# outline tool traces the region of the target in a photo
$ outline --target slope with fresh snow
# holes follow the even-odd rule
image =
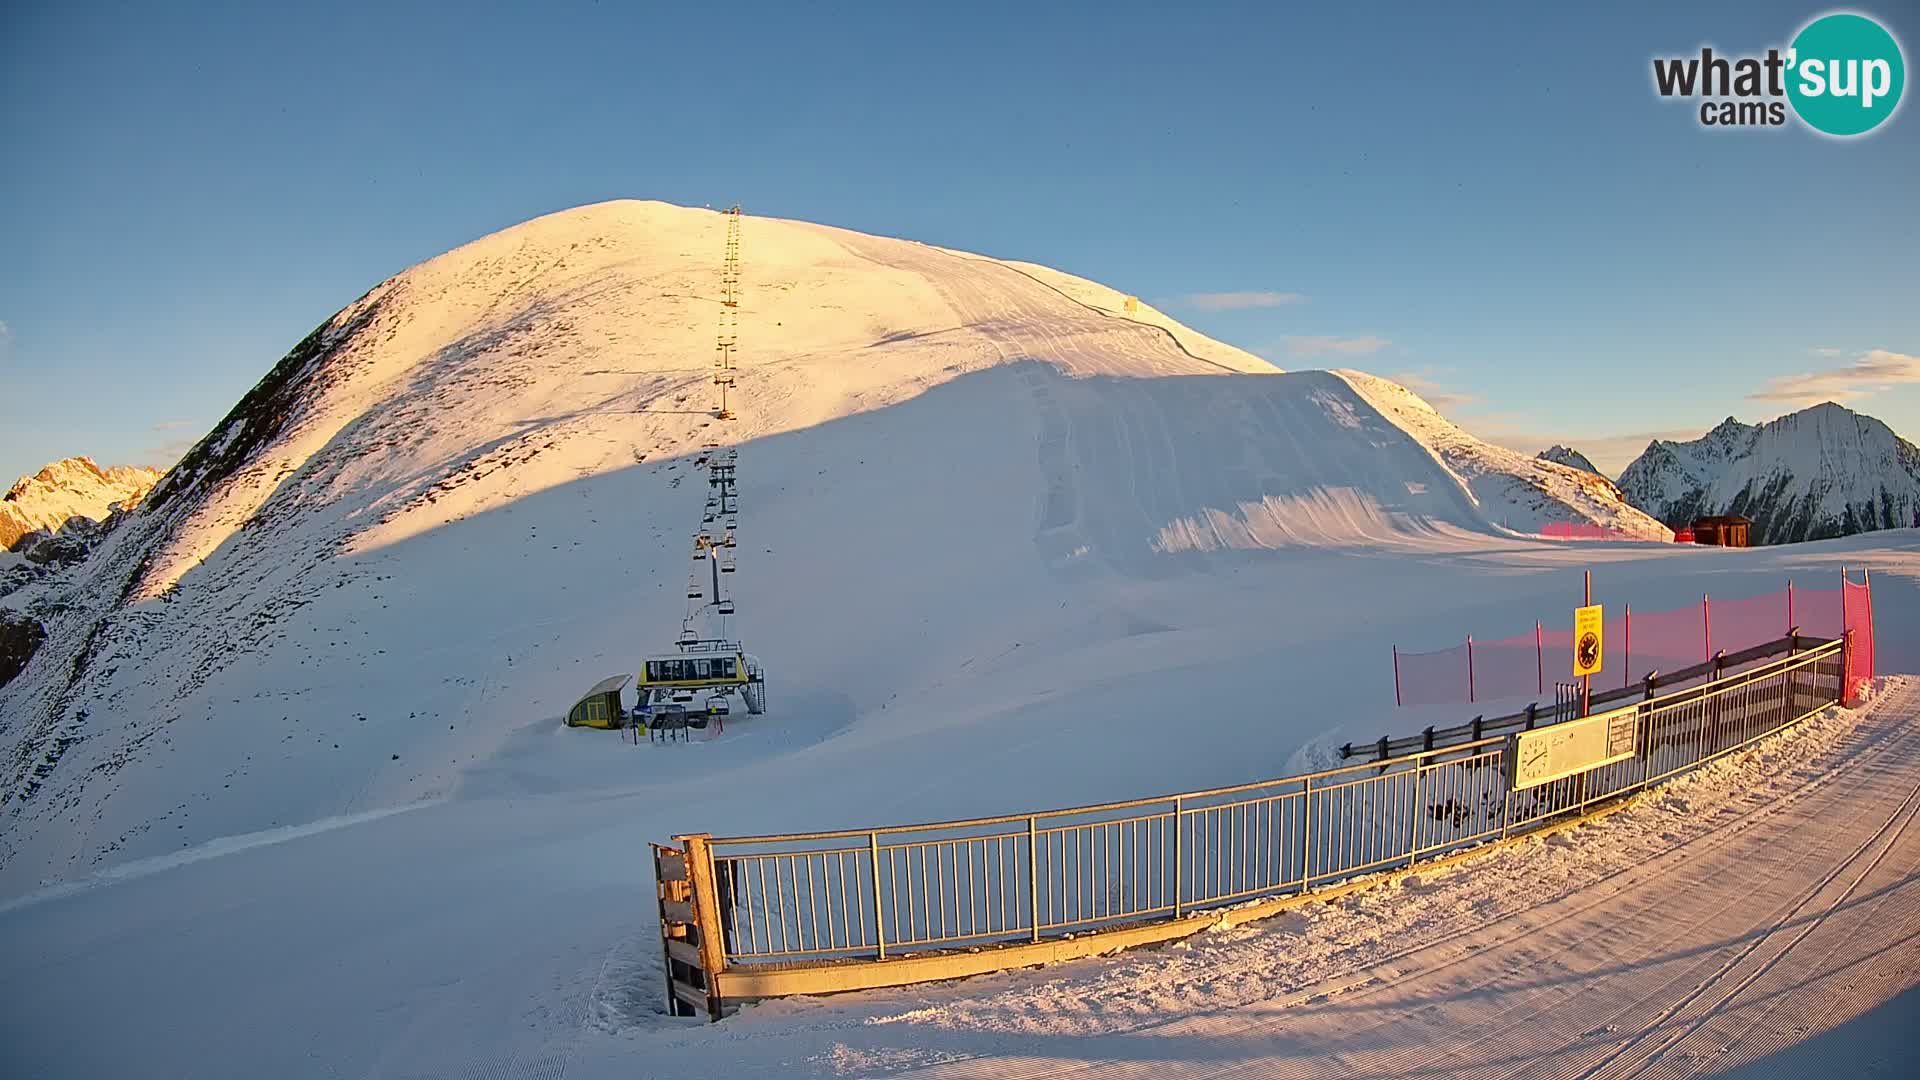
[[[32,476],[21,477],[0,499],[0,550],[11,550],[23,537],[36,531],[57,532],[73,517],[103,520],[117,510],[131,509],[160,478],[160,471],[142,466],[123,465],[103,469],[88,457],[75,457],[51,463]]]
[[[1787,543],[1913,525],[1920,510],[1920,450],[1875,418],[1826,402],[1759,425],[1742,424],[1731,416],[1701,438],[1688,442],[1653,441],[1620,475],[1620,487],[1632,504],[1676,527],[1707,514],[1739,514],[1753,520],[1752,539],[1755,543]]]
[[[1673,531],[1628,504],[1613,483],[1592,471],[1486,444],[1459,429],[1411,391],[1387,380],[1352,370],[1338,372],[1373,406],[1430,448],[1436,459],[1467,489],[1489,517],[1517,531],[1532,532],[1553,521],[1580,521],[1603,525],[1626,535],[1656,541],[1671,541]]]
[[[48,640],[0,696],[7,816],[0,828],[0,879],[8,891],[225,836],[453,796],[570,783],[499,772],[500,754],[562,713],[583,687],[673,640],[702,488],[689,460],[709,441],[740,446],[743,506],[736,632],[770,663],[775,702],[762,752],[807,754],[820,741],[919,739],[928,749],[1025,728],[1039,709],[1052,732],[1108,726],[1113,710],[1281,695],[1280,669],[1250,659],[1304,640],[1327,650],[1370,617],[1340,604],[1293,625],[1264,625],[1276,602],[1256,580],[1305,559],[1475,549],[1542,516],[1585,517],[1651,534],[1660,528],[1562,470],[1477,442],[1389,383],[1354,374],[1285,373],[1146,309],[1129,318],[1116,293],[1058,272],[804,223],[746,219],[738,421],[719,423],[708,411],[724,218],[706,211],[623,201],[556,214],[484,238],[384,281],[299,343],[170,474],[81,571],[33,585]],[[1242,732],[1236,709],[1194,729],[1190,776],[1211,782]],[[1161,774],[1143,761],[1067,785],[1088,797],[1129,791]],[[976,807],[986,794],[965,786],[898,806],[902,814]]]
[[[0,1013],[0,1073],[48,1078],[153,1075],[243,1078],[868,1075],[946,1062],[993,1076],[1095,1065],[1159,1074],[1177,1068],[1275,1068],[1274,1031],[1357,1032],[1345,1049],[1385,1072],[1422,1049],[1433,1029],[1482,1032],[1498,1073],[1524,1073],[1543,1043],[1503,1056],[1502,1010],[1529,1017],[1556,985],[1584,991],[1549,1019],[1579,1017],[1585,989],[1674,1011],[1675,1028],[1522,1025],[1574,1048],[1685,1029],[1693,986],[1722,1023],[1764,1013],[1761,1030],[1805,1052],[1863,1055],[1859,1022],[1895,1015],[1872,1003],[1913,976],[1887,913],[1894,879],[1869,880],[1766,982],[1710,976],[1751,940],[1775,953],[1810,923],[1755,907],[1736,925],[1726,910],[1787,883],[1772,870],[1797,854],[1802,875],[1875,821],[1842,797],[1780,831],[1744,831],[1742,850],[1719,844],[1760,777],[1759,807],[1797,792],[1885,790],[1896,757],[1841,754],[1807,774],[1775,756],[1663,799],[1624,836],[1539,843],[1442,875],[1175,946],[941,986],[764,1006],[715,1027],[663,1016],[659,929],[645,841],[686,833],[847,827],[1026,810],[1248,781],[1297,770],[1323,746],[1466,719],[1461,710],[1395,711],[1387,645],[1524,625],[1578,603],[1583,569],[1592,569],[1595,600],[1656,610],[1688,595],[1746,596],[1838,577],[1841,565],[1872,568],[1881,671],[1913,671],[1920,660],[1920,546],[1908,530],[1772,549],[1556,544],[1468,533],[1423,546],[1294,547],[1168,555],[1152,575],[1103,574],[1094,586],[1036,568],[1042,486],[1027,484],[1023,538],[983,512],[1009,477],[1038,467],[1037,414],[1009,422],[1008,397],[1039,364],[940,386],[902,405],[742,448],[742,465],[787,463],[747,501],[742,532],[776,521],[775,535],[742,550],[743,627],[770,665],[774,711],[690,744],[624,745],[614,733],[562,730],[555,718],[574,693],[674,627],[681,570],[621,564],[654,543],[679,561],[682,529],[649,522],[697,514],[700,498],[666,468],[584,479],[383,548],[358,578],[312,599],[287,626],[302,649],[247,655],[219,675],[225,693],[151,739],[158,768],[119,770],[115,801],[177,804],[97,870],[0,903],[0,962],[22,989]],[[1136,475],[1184,487],[1204,506],[1218,470],[1144,439]],[[1357,996],[1364,1032],[1340,1008],[1404,960],[1421,1007],[1396,1007],[1390,994]],[[889,503],[923,486],[941,493],[901,514],[832,521],[805,508]],[[412,801],[403,780],[455,745],[447,798]],[[1620,967],[1606,958],[1650,939],[1670,946],[1673,963]],[[362,628],[401,610],[416,636],[368,644]],[[1454,975],[1511,988],[1510,998],[1458,993]],[[1691,879],[1669,874],[1706,845],[1717,850]],[[938,556],[899,544],[934,533],[948,537]],[[1528,930],[1544,915],[1552,949],[1530,952]],[[1574,910],[1590,888],[1606,904],[1589,923]],[[876,445],[920,448],[904,460],[865,454]],[[471,742],[430,743],[450,723]],[[170,603],[193,603],[191,574]]]

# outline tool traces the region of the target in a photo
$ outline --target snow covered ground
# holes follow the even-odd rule
[[[1883,931],[1912,886],[1874,876],[1835,905],[1832,890],[1800,896],[1830,870],[1843,890],[1871,854],[1842,859],[1891,812],[1887,785],[1920,781],[1912,687],[1896,682],[1871,722],[1837,717],[1597,826],[1326,907],[1166,949],[924,989],[760,1006],[714,1028],[661,1017],[657,943],[643,843],[678,830],[825,826],[1075,801],[1271,775],[1318,744],[1260,732],[1304,699],[1338,737],[1396,724],[1381,679],[1333,649],[1304,645],[1266,685],[1273,697],[1173,734],[1142,719],[1126,700],[1152,681],[1119,679],[1108,708],[1088,720],[1054,723],[1042,702],[1012,721],[940,719],[897,705],[897,729],[862,724],[836,731],[744,720],[712,744],[631,747],[612,736],[529,724],[455,796],[397,813],[224,841],[18,899],[0,914],[0,959],[11,985],[0,1031],[9,1074],[338,1077],[875,1075],[938,1066],[981,1075],[1044,1075],[1075,1062],[1204,1073],[1237,1062],[1341,1054],[1329,1074],[1389,1070],[1456,1047],[1440,1031],[1489,1033],[1587,986],[1600,996],[1525,1026],[1527,1054],[1592,1055],[1633,1039],[1622,1065],[1704,1018],[1707,1034],[1769,1006],[1793,1023],[1758,1028],[1786,1044],[1907,1015],[1915,969],[1869,962]],[[1525,545],[1509,550],[1303,560],[1268,569],[1275,596],[1330,575],[1364,581],[1368,602],[1411,616],[1431,602],[1466,604],[1477,590],[1486,618],[1560,604],[1588,562],[1606,595],[1650,596],[1708,581],[1729,588],[1867,563],[1874,566],[1883,669],[1916,670],[1913,596],[1920,548],[1904,533],[1786,549],[1698,552],[1615,545]],[[1390,632],[1355,614],[1332,640],[1369,649]],[[1911,833],[1899,833],[1901,847],[1874,870],[1912,871]],[[1819,938],[1786,949],[1808,916],[1832,908]],[[1849,974],[1839,982],[1805,958],[1830,952]],[[1346,693],[1315,694],[1316,664]],[[1749,984],[1742,979],[1780,950],[1792,953]],[[1776,983],[1803,970],[1813,996]],[[1499,1052],[1513,1032],[1459,1051]],[[1690,992],[1731,961],[1712,994]]]

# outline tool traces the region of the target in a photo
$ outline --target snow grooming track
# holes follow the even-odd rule
[[[1650,792],[1610,817],[1276,918],[1155,950],[907,991],[764,1005],[729,1021],[725,1050],[701,1037],[664,1040],[662,1064],[739,1050],[758,1062],[769,1052],[808,1075],[908,1075],[945,1078],[1375,1076],[1579,1077],[1686,1076],[1746,1067],[1754,1076],[1808,1075],[1807,1053],[1843,1024],[1896,1025],[1920,978],[1913,956],[1920,914],[1920,682],[1890,679],[1863,715],[1833,710]],[[1853,1076],[1884,1064],[1869,1048],[1854,1060],[1822,1064]],[[1857,1026],[1837,1035],[1851,1047]]]

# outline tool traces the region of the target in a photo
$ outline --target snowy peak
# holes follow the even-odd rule
[[[99,521],[116,511],[134,508],[163,475],[150,467],[124,465],[103,469],[90,458],[82,456],[55,461],[31,476],[20,478],[0,501],[0,550],[12,550],[24,536],[37,531],[58,532],[69,520],[78,517]]]
[[[184,460],[154,498],[164,505],[193,490],[193,523],[158,558],[139,595],[151,595],[215,550],[240,524],[326,515],[351,527],[328,541],[346,547],[374,547],[583,475],[696,449],[720,432],[709,416],[724,214],[654,202],[618,201],[548,215],[474,241],[384,281],[309,336]],[[1072,376],[1152,377],[1278,371],[1272,364],[1147,311],[1128,312],[1115,291],[1054,271],[807,223],[747,216],[743,224],[739,421],[723,432],[734,443],[778,434],[893,405],[955,378],[1001,365],[1039,359]],[[359,497],[379,491],[378,508]]]
[[[1567,446],[1557,444],[1538,453],[1536,457],[1541,460],[1571,467],[1599,475],[1599,471],[1584,454]]]
[[[1739,514],[1753,519],[1755,543],[1786,543],[1912,525],[1920,503],[1920,451],[1877,419],[1828,401],[1756,426],[1729,417],[1699,439],[1683,442],[1656,441],[1621,474],[1620,486],[1632,503],[1675,528],[1705,514]]]

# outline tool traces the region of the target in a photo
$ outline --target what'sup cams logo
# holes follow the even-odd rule
[[[1697,56],[1655,58],[1652,62],[1654,86],[1660,97],[1699,99],[1698,120],[1706,128],[1785,126],[1789,110],[1813,130],[1835,138],[1864,135],[1883,125],[1897,111],[1904,87],[1904,58],[1898,42],[1886,28],[1868,16],[1843,12],[1819,16],[1800,30],[1786,49],[1769,48],[1764,56],[1725,57],[1703,47]]]

